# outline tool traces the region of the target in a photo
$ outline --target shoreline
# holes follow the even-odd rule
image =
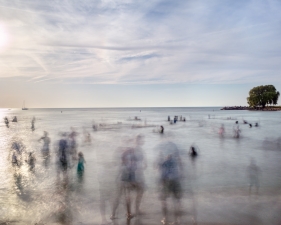
[[[257,108],[253,108],[246,106],[227,106],[220,109],[221,110],[242,110],[257,111],[281,111],[281,107],[277,106],[279,107],[273,107]]]

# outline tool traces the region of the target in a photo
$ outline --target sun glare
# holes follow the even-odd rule
[[[0,24],[0,49],[5,46],[7,45],[8,41],[8,34],[5,29],[3,25]]]

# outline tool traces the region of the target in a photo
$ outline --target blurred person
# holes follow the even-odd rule
[[[252,124],[249,124],[249,127],[252,128]]]
[[[35,129],[35,119],[36,121],[35,117],[33,117],[31,123],[31,130],[34,131]]]
[[[202,121],[199,121],[198,125],[200,126],[198,127],[203,127],[205,125],[205,121],[201,120]]]
[[[168,121],[170,121],[170,116],[168,116]]]
[[[58,165],[57,172],[57,176],[59,180],[60,178],[60,172],[62,172],[65,179],[66,181],[67,179],[67,171],[69,164],[69,148],[66,137],[67,137],[67,134],[63,132],[62,137],[59,141],[58,145],[57,158],[57,167]]]
[[[123,153],[121,157],[121,183],[119,193],[115,202],[113,208],[111,219],[115,219],[116,217],[116,211],[119,204],[120,197],[124,194],[126,203],[127,217],[128,220],[134,217],[134,216],[131,212],[131,198],[130,196],[135,184],[135,179],[136,163],[137,159],[135,154],[134,153],[134,149],[130,147],[128,147]]]
[[[12,164],[15,165],[19,166],[20,164],[17,157],[16,152],[13,152],[12,159]]]
[[[36,159],[32,152],[29,152],[28,157],[28,159],[26,161],[29,166],[30,171],[34,170],[35,166]]]
[[[37,141],[39,141],[43,140],[43,145],[42,150],[43,156],[48,156],[49,154],[49,145],[51,141],[49,137],[48,136],[48,132],[44,131],[44,135]]]
[[[17,172],[14,173],[14,188],[17,195],[17,196],[23,200],[26,196],[25,191],[24,193],[24,189],[25,185],[24,185],[21,173],[17,171]]]
[[[7,128],[9,128],[9,121],[7,117],[5,117],[4,120],[4,122]]]
[[[92,127],[94,131],[97,131],[97,125],[95,124],[93,124]]]
[[[100,197],[99,206],[101,218],[101,225],[104,225],[109,224],[109,223],[106,218],[106,202],[109,202],[110,206],[112,204],[111,199],[114,192],[114,190],[112,190],[112,188],[115,184],[112,180],[110,176],[114,172],[111,170],[115,167],[110,163],[107,163],[109,164],[103,162],[103,164],[99,166],[98,174],[99,190]],[[111,215],[111,219],[114,219],[116,218],[114,214],[114,218]],[[118,202],[119,203],[118,199],[116,198]]]
[[[225,131],[224,124],[222,124],[219,130],[219,133],[220,137],[224,137]]]
[[[172,194],[174,205],[174,217],[176,222],[179,222],[180,218],[181,199],[182,195],[182,187],[181,183],[182,171],[182,166],[180,154],[176,144],[170,141],[168,141],[157,147],[161,150],[160,153],[158,163],[157,162],[160,175],[159,183],[160,187],[160,197],[162,208],[163,218],[161,222],[164,224],[168,224],[168,218],[167,198]]]
[[[190,184],[191,188],[189,191],[192,197],[192,212],[193,216],[192,219],[194,223],[195,225],[197,221],[197,201],[196,192],[192,191],[195,189],[196,189],[197,169],[196,168],[196,160],[198,156],[198,147],[195,147],[193,144],[190,148],[189,155],[191,159],[192,165],[192,181]],[[195,183],[195,187],[193,187],[194,185]]]
[[[78,182],[81,184],[83,183],[84,177],[84,163],[86,163],[85,158],[84,160],[84,156],[82,152],[79,152],[78,155],[77,173]]]
[[[90,133],[85,129],[87,128],[83,128],[84,142],[85,143],[89,143],[90,145],[91,141],[91,137]]]
[[[77,160],[77,143],[76,138],[78,134],[77,133],[73,127],[71,127],[71,134],[70,132],[68,139],[69,137],[68,141],[69,153],[71,157],[71,161]],[[73,161],[70,166],[74,166],[74,165]]]
[[[240,131],[239,126],[235,127],[237,128],[233,128],[234,136],[235,138],[239,138],[240,137],[241,129]]]
[[[120,159],[121,153],[124,149],[124,147],[119,147],[115,150],[117,140],[121,140],[118,134],[116,140],[115,137],[111,137],[110,142],[105,135],[102,139],[103,140],[97,141],[95,151],[95,155],[97,172],[99,191],[99,207],[101,219],[101,225],[110,224],[107,220],[107,208],[110,207],[110,213],[111,219],[115,219],[117,216],[112,217],[112,207],[117,209],[121,195],[122,197],[121,180]],[[121,139],[122,146],[123,144],[128,142]],[[100,151],[104,149],[107,149],[107,151]]]
[[[250,194],[253,186],[256,188],[256,193],[258,193],[260,184],[259,182],[259,178],[261,170],[260,169],[256,164],[256,163],[255,159],[252,158],[249,167],[248,165],[248,169],[247,173],[248,171],[249,183],[250,183],[249,186],[249,192]]]
[[[162,135],[164,132],[164,128],[161,124],[160,129],[159,133],[160,132]]]
[[[77,173],[82,176],[84,172],[84,163],[86,163],[85,158],[84,160],[84,156],[82,152],[79,152],[78,155],[78,162],[77,169]]]
[[[23,145],[20,141],[16,140],[18,141],[13,141],[13,142],[11,147],[13,151],[12,160],[12,164],[14,165],[21,166],[22,164],[21,160],[22,158],[22,154],[24,151],[24,147]]]
[[[140,215],[140,207],[141,201],[145,188],[143,171],[146,167],[146,161],[142,151],[141,146],[144,144],[143,137],[144,136],[138,135],[135,141],[135,147],[126,147],[123,151],[121,158],[121,174],[120,178],[121,182],[117,195],[117,197],[114,203],[113,208],[111,219],[116,219],[116,211],[119,204],[120,198],[123,194],[125,196],[127,215],[127,219],[129,220],[135,216],[131,211],[131,192],[136,191],[135,207],[135,211],[136,215]],[[128,141],[132,143],[132,140]]]
[[[147,167],[147,163],[146,158],[143,151],[142,147],[144,144],[144,136],[140,135],[139,134],[136,138],[135,143],[136,143],[135,150],[136,161],[135,180],[135,184],[134,184],[136,192],[135,209],[136,216],[137,215],[141,214],[140,207],[141,202],[143,194],[145,190],[145,182],[144,171]]]
[[[12,146],[11,146],[13,150],[15,150],[16,151],[18,155],[22,155],[22,153],[25,149],[24,145],[20,142],[22,141],[17,140],[15,141],[13,141]]]
[[[37,141],[41,142],[39,141],[43,140],[43,144],[41,152],[42,152],[43,160],[44,165],[47,167],[48,167],[50,160],[50,149],[49,147],[51,140],[48,136],[48,132],[44,131],[44,133],[42,137]]]
[[[17,117],[15,115],[12,121],[13,122],[17,122]]]

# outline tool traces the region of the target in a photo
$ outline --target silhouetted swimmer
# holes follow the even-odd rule
[[[249,124],[249,127],[252,128],[252,124]]]
[[[237,124],[238,124],[238,121],[234,122]]]
[[[243,120],[244,125],[245,124],[247,124],[249,123],[245,120]]]
[[[191,146],[190,151],[189,153],[192,159],[196,158],[198,155],[197,151],[196,151],[195,147]]]
[[[13,122],[17,122],[17,117],[15,115],[12,121]]]
[[[186,122],[186,118],[184,116],[183,121]]]
[[[174,123],[178,122],[177,121],[176,115],[174,118]]]
[[[161,124],[160,129],[160,133],[163,134],[164,132],[164,128]]]
[[[255,123],[255,127],[258,127],[260,125],[257,123]]]
[[[170,121],[170,116],[168,116],[168,121]]]

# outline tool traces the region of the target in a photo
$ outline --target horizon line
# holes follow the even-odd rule
[[[55,107],[51,107],[33,108],[28,108],[28,110],[31,109],[96,109],[113,108],[140,108],[138,109],[145,108],[191,108],[214,107],[226,107],[224,106],[150,106],[141,107],[135,106],[121,106],[119,107],[61,107],[63,108]],[[21,108],[10,108],[4,107],[6,108],[0,107],[0,109],[23,109]]]

